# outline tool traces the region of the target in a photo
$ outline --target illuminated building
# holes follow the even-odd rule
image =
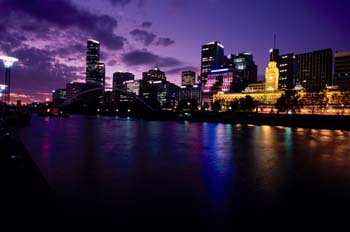
[[[127,72],[117,72],[113,73],[113,86],[112,84],[113,91],[116,91],[116,89],[120,89],[125,90],[126,88],[126,82],[129,81],[133,81],[135,77],[134,74]]]
[[[277,66],[277,62],[273,61],[269,62],[267,69],[266,67],[265,78],[265,91],[268,92],[274,92],[278,91],[279,72],[279,70]]]
[[[139,95],[141,80],[133,80],[131,81],[127,81],[126,84],[126,91],[130,92],[138,96]]]
[[[153,80],[166,80],[166,77],[164,72],[163,72],[156,66],[155,68],[143,73],[143,77],[142,79],[146,81]]]
[[[202,46],[201,55],[201,82],[205,83],[206,81],[207,76],[211,71],[212,70],[221,68],[224,63],[224,46],[220,43],[216,41],[205,44],[205,45]]]
[[[335,85],[338,85],[340,90],[346,90],[350,91],[350,52],[336,52],[335,54],[334,75],[334,79]]]
[[[192,86],[181,86],[178,90],[178,100],[194,100],[198,102],[196,103],[200,103],[201,99],[201,89],[199,85],[194,85]]]
[[[196,84],[196,73],[192,71],[183,71],[182,74],[181,82],[181,86],[192,86]]]
[[[296,57],[294,53],[290,53],[288,54],[280,55],[277,62],[279,70],[279,89],[293,89],[296,84],[296,64],[295,59]]]
[[[234,72],[232,69],[226,68],[222,68],[224,69],[219,69],[211,70],[210,74],[208,74],[207,79],[202,88],[202,95],[201,99],[202,105],[208,105],[210,108],[212,104],[212,99],[213,95],[219,92],[227,93],[232,91],[233,88]]]
[[[141,81],[142,80],[137,80],[132,79],[128,80],[125,80],[123,83],[123,90],[124,90],[131,93],[136,94],[134,95],[139,96]],[[121,94],[120,97],[120,101],[129,102],[133,102],[134,100],[134,98],[133,97]]]
[[[60,105],[64,103],[66,99],[67,90],[65,89],[57,89],[52,91],[52,101],[54,105]]]
[[[250,53],[244,52],[236,55],[234,54],[230,55],[226,57],[224,66],[230,68],[234,70],[234,79],[233,81],[234,83],[232,91],[235,92],[240,92],[246,88],[249,84],[254,83],[257,81],[257,66],[254,61],[253,59],[253,55]]]
[[[97,71],[96,73],[95,82],[96,82],[102,86],[105,86],[105,64],[101,62],[98,62],[96,66]]]
[[[97,67],[97,65],[100,60],[100,44],[99,42],[95,40],[90,39],[87,41],[86,60],[86,81],[89,82],[98,82]]]
[[[323,50],[315,51],[308,53],[300,54],[296,56],[297,64],[298,68],[297,77],[299,81],[303,86],[307,92],[319,92],[325,89],[326,85],[332,85],[332,77],[333,55],[331,49],[325,49]]]
[[[169,108],[175,106],[177,102],[177,94],[178,86],[170,82],[166,81],[165,73],[161,71],[158,67],[155,68],[143,73],[143,77],[141,81],[140,90],[140,96],[149,104],[154,108]]]
[[[86,60],[86,82],[99,84],[100,86],[104,86],[105,84],[105,64],[101,62],[100,61],[100,44],[99,42],[95,40],[90,39],[87,41]]]
[[[249,84],[246,88],[242,93],[225,93],[224,91],[220,91],[213,95],[213,102],[218,101],[223,101],[223,105],[228,105],[229,103],[244,97],[248,95],[252,97],[254,100],[266,105],[272,105],[276,103],[277,99],[281,96],[283,92],[278,90],[279,74],[279,70],[275,61],[270,61],[266,69],[265,76],[265,83],[257,83]]]
[[[101,98],[101,95],[103,98],[103,94],[104,90],[98,83],[85,83],[71,82],[66,84],[66,101],[70,103],[75,101],[88,102],[99,102]],[[82,94],[88,91],[95,89],[97,90],[95,91],[90,92],[92,93]]]

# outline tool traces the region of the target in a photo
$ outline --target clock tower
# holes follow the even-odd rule
[[[278,84],[279,74],[279,70],[275,61],[270,61],[272,62],[269,62],[267,69],[266,67],[265,78],[265,91],[268,92],[273,92],[278,91]]]

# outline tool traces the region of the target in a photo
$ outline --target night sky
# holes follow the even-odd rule
[[[225,47],[225,54],[237,53],[245,51],[252,52],[258,67],[259,77],[263,76],[268,59],[268,51],[273,45],[273,35],[277,34],[277,46],[282,54],[292,52],[301,53],[319,49],[330,48],[334,51],[350,51],[350,0],[344,0],[291,0],[287,1],[275,0],[253,0],[249,1],[221,0],[80,0],[0,0],[0,54],[15,56],[21,60],[12,70],[12,100],[20,99],[26,102],[36,100],[41,101],[50,96],[53,89],[65,87],[65,83],[72,81],[84,81],[86,40],[92,38],[101,41],[102,61],[106,63],[107,86],[111,86],[112,73],[116,71],[129,71],[134,73],[137,79],[141,79],[141,73],[152,68],[157,64],[167,75],[169,80],[179,85],[181,70],[188,69],[199,71],[201,45],[215,40],[220,41]],[[4,75],[0,71],[1,79],[0,83],[4,83]]]

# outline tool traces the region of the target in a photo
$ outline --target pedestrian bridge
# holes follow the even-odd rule
[[[68,105],[70,104],[80,97],[81,97],[89,93],[95,92],[103,90],[103,91],[108,90],[112,90],[112,88],[110,87],[96,87],[79,93],[72,98],[71,99],[67,99],[63,104],[64,105]],[[151,111],[154,111],[153,107],[149,105],[146,101],[135,94],[131,92],[116,88],[112,91],[117,92],[131,97],[142,104],[148,109]]]

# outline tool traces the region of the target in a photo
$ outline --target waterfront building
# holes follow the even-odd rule
[[[293,89],[295,86],[297,81],[296,76],[296,63],[295,61],[296,57],[294,53],[290,53],[288,54],[280,55],[277,62],[279,70],[279,89]]]
[[[178,90],[178,101],[183,100],[193,100],[197,102],[198,103],[200,103],[201,99],[201,89],[199,85],[195,85],[191,86],[181,86]]]
[[[265,76],[265,83],[256,83],[248,85],[246,89],[240,93],[225,93],[224,91],[220,91],[213,95],[213,102],[219,101],[223,103],[223,108],[227,107],[230,103],[245,97],[249,95],[256,101],[266,105],[271,105],[275,104],[277,100],[284,92],[279,90],[278,88],[279,74],[279,70],[277,66],[277,62],[271,61],[268,65],[266,69]]]
[[[135,80],[131,79],[133,80],[127,80],[123,82],[124,90],[137,96],[139,96],[141,81],[142,80]],[[131,96],[123,94],[120,94],[120,98],[119,101],[122,102],[134,102],[134,98]]]
[[[350,91],[350,52],[336,52],[335,55],[334,74],[334,84],[339,86],[339,89],[343,91]]]
[[[203,79],[202,81],[205,82],[207,76],[211,71],[212,70],[221,68],[221,67],[224,63],[224,46],[219,42],[215,41],[206,44],[202,46],[201,55],[201,75]]]
[[[249,84],[257,82],[257,66],[255,63],[253,59],[253,55],[252,54],[247,52],[243,52],[243,53],[234,54],[227,56],[226,55],[224,67],[226,67],[234,70],[234,85],[232,91],[235,92],[240,92],[244,90]]]
[[[143,72],[143,76],[142,80],[147,81],[153,81],[162,80],[166,80],[165,72],[161,71],[157,65],[155,68],[150,70],[146,72]]]
[[[279,74],[279,70],[277,66],[277,62],[273,61],[272,61],[270,62],[269,63],[267,69],[266,67],[265,76],[265,92],[274,92],[278,91]]]
[[[127,72],[116,72],[114,73],[113,74],[113,82],[112,87],[113,91],[116,91],[117,89],[126,90],[126,83],[130,82],[128,81],[133,81],[135,77],[134,74]]]
[[[52,92],[52,101],[54,105],[60,105],[64,103],[66,99],[67,90],[65,89],[62,88],[54,90]]]
[[[103,98],[104,89],[98,83],[90,82],[85,83],[75,82],[71,82],[66,84],[66,100],[69,104],[75,101],[88,102],[101,102],[101,98]]]
[[[178,86],[170,82],[166,81],[165,73],[161,71],[158,67],[155,68],[143,73],[143,77],[140,84],[140,91],[139,95],[150,105],[155,108],[169,108],[173,107],[177,104],[177,100]]]
[[[234,82],[234,70],[229,68],[225,68],[221,69],[217,69],[211,70],[210,74],[208,74],[207,79],[202,88],[201,104],[204,105],[208,106],[210,109],[213,102],[213,95],[219,92],[227,93],[232,92],[233,92]]]
[[[333,55],[331,49],[325,49],[323,50],[315,51],[307,53],[297,55],[296,57],[298,69],[297,74],[298,81],[303,85],[307,92],[319,92],[325,89],[327,85],[332,85],[332,77]]]
[[[184,71],[182,72],[181,81],[181,86],[192,86],[196,84],[196,73],[192,71]]]

